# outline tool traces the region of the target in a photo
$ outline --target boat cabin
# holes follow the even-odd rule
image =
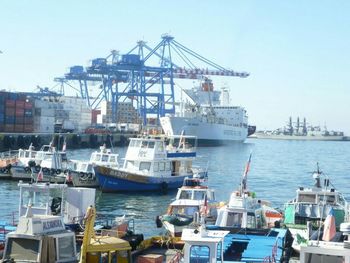
[[[315,221],[324,220],[329,213],[332,208],[335,214],[337,228],[348,216],[345,211],[347,211],[347,203],[343,196],[339,192],[332,188],[329,189],[316,186],[312,188],[307,188],[299,187],[296,192],[296,198],[292,200],[285,204],[285,216],[284,223],[289,224],[306,224],[306,221]]]
[[[111,149],[107,149],[105,145],[104,145],[100,147],[100,151],[96,151],[91,154],[90,161],[89,163],[95,165],[97,165],[109,167],[118,167],[118,154],[114,153],[112,153]]]
[[[77,262],[76,244],[74,232],[66,230],[63,220],[63,217],[51,215],[34,215],[29,205],[26,213],[20,217],[16,231],[12,232],[7,235],[5,248],[3,256],[3,260],[7,262],[7,260],[18,262]]]
[[[164,139],[148,137],[146,138],[131,138],[130,143],[125,158],[123,169],[131,172],[158,177],[184,175],[189,174],[193,174],[192,167],[192,162],[196,155],[193,147],[187,147],[184,140],[182,145],[186,145],[176,149],[172,147],[169,151]]]
[[[185,242],[184,249],[184,262],[193,263],[209,263],[224,262],[223,245],[224,238],[230,231],[210,231],[206,230],[202,225],[199,230],[197,229],[183,229],[181,240]]]

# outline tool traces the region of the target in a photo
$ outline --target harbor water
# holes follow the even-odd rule
[[[317,161],[322,171],[329,176],[334,187],[344,194],[345,198],[350,200],[350,190],[348,186],[350,174],[350,142],[322,141],[303,141],[269,140],[250,139],[243,143],[217,147],[204,147],[198,148],[198,158],[194,165],[208,166],[209,181],[208,185],[215,189],[217,200],[227,201],[231,192],[237,188],[249,155],[252,151],[252,159],[248,176],[248,190],[255,192],[258,198],[271,201],[274,207],[283,208],[283,203],[294,198],[296,189],[300,186],[313,186],[312,172],[316,169]],[[117,216],[125,215],[129,218],[135,219],[135,227],[137,232],[141,232],[148,236],[160,234],[165,230],[156,228],[155,220],[156,216],[165,213],[168,205],[175,196],[176,191],[167,194],[149,193],[103,193],[96,191],[96,205],[98,213],[103,216],[111,219]],[[0,181],[0,219],[10,218],[11,212],[17,210],[19,193],[16,181]],[[67,150],[68,159],[89,159],[91,153],[94,149]],[[126,148],[116,148],[122,163]]]

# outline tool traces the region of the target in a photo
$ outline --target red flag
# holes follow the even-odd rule
[[[250,169],[250,165],[251,159],[252,154],[250,152],[250,154],[247,164],[246,164],[244,173],[242,177],[242,189],[243,191],[246,190],[247,186],[247,175]]]
[[[335,217],[334,212],[332,208],[331,209],[325,220],[324,225],[323,237],[321,238],[325,241],[330,241],[335,236],[336,232],[336,230]]]
[[[70,171],[68,171],[66,177],[66,182],[72,182],[72,177]]]
[[[37,175],[37,182],[39,182],[43,180],[43,174],[42,167]]]
[[[207,194],[206,194],[204,199],[204,203],[202,207],[200,212],[201,212],[202,215],[207,215],[208,211],[208,203]]]

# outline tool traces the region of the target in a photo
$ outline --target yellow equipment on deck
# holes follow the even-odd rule
[[[104,257],[109,260],[104,262],[112,263],[115,262],[122,263],[127,263],[131,262],[131,248],[129,242],[126,241],[119,238],[108,236],[99,236],[95,235],[94,226],[96,214],[95,207],[94,209],[91,205],[87,210],[85,218],[85,228],[82,246],[81,247],[80,263],[95,263],[101,262],[101,258]]]

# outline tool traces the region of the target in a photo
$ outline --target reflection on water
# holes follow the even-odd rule
[[[250,152],[252,152],[251,168],[248,177],[248,188],[256,193],[259,198],[269,200],[277,207],[282,207],[284,202],[294,197],[296,189],[302,185],[311,186],[313,181],[311,172],[316,169],[316,163],[319,162],[321,170],[330,177],[337,189],[343,192],[346,198],[350,199],[350,190],[347,186],[350,170],[350,142],[288,141],[266,140],[256,140],[252,139],[245,143],[219,147],[203,147],[198,149],[198,158],[194,165],[209,166],[209,178],[208,185],[216,189],[216,196],[218,200],[227,200],[232,190],[237,188]],[[167,206],[175,196],[176,192],[171,192],[165,195],[154,193],[129,193],[117,194],[96,192],[96,205],[98,213],[111,218],[122,215],[135,219],[137,231],[144,233],[148,236],[157,234],[163,231],[155,227],[155,217],[166,212]],[[18,209],[18,190],[16,182],[2,181],[0,185],[0,217]],[[72,159],[89,159],[91,152],[95,149],[81,149],[73,151],[68,151],[67,156]],[[117,152],[123,157],[127,148],[117,148]],[[120,158],[121,164],[124,159]]]

